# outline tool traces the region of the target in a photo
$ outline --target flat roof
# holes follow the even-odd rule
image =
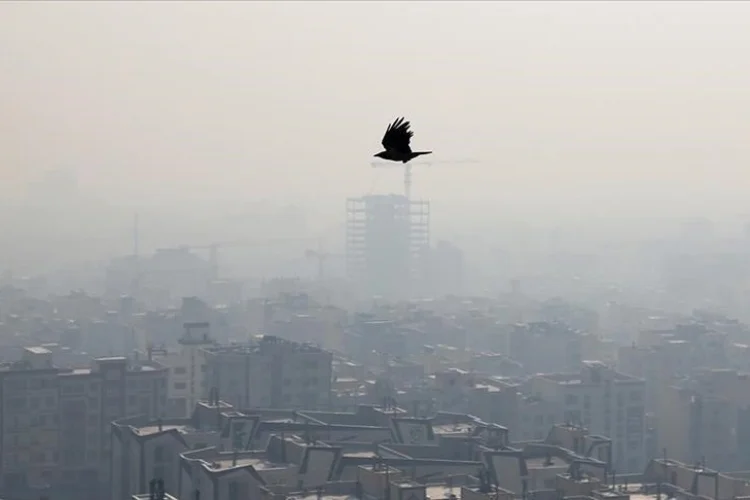
[[[221,470],[239,467],[251,466],[257,470],[279,469],[288,468],[289,464],[271,462],[261,457],[245,457],[239,456],[235,459],[229,454],[231,456],[223,456],[217,459],[210,460],[206,460],[206,462],[212,470]]]
[[[50,350],[42,346],[34,346],[32,347],[25,347],[24,350],[36,354],[51,354]]]
[[[134,427],[136,433],[141,436],[146,436],[170,430],[175,429],[179,431],[184,431],[188,429],[188,426],[182,425],[173,425],[165,424],[161,426],[152,424],[140,427]]]

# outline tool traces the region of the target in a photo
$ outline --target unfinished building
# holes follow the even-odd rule
[[[350,279],[363,287],[366,293],[392,298],[405,298],[413,294],[426,278],[430,240],[429,225],[430,206],[428,201],[413,201],[402,195],[375,195],[347,199],[346,251],[347,273]]]

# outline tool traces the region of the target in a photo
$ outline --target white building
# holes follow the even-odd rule
[[[215,345],[217,343],[210,337],[210,325],[206,322],[184,323],[184,334],[178,341],[180,345],[176,351],[152,351],[153,358],[169,369],[168,402],[168,416],[181,418],[189,416],[196,404],[207,397],[210,388],[207,381],[206,351],[204,349]]]

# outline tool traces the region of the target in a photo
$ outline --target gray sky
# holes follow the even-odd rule
[[[692,192],[706,206],[737,198],[748,187],[748,120],[750,116],[750,31],[750,2],[457,2],[439,1],[227,2],[3,2],[0,6],[0,164],[3,179],[32,178],[48,168],[75,167],[83,187],[107,189],[113,199],[162,196],[293,197],[341,197],[366,193],[377,179],[376,191],[399,191],[402,182],[399,169],[375,174],[369,164],[389,120],[403,114],[413,122],[415,148],[435,150],[434,160],[474,157],[482,162],[475,165],[441,165],[415,171],[415,193],[435,198],[494,201],[532,196],[588,206],[617,198],[624,208],[629,197],[652,194],[647,203],[668,195],[683,204]]]

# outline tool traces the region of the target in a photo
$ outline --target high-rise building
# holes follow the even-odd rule
[[[53,366],[51,352],[44,347],[25,348],[22,360],[0,368],[0,489],[9,494],[43,486],[52,487],[57,491],[81,489],[95,495],[109,477],[110,422],[131,415],[161,416],[166,402],[167,370],[160,365],[149,363],[133,363],[125,357],[97,358],[90,368],[63,369]]]
[[[365,291],[370,294],[391,297],[408,296],[415,284],[423,282],[428,271],[428,257],[430,240],[430,206],[428,201],[413,201],[402,195],[375,195],[347,200],[346,252],[347,260],[347,273],[352,280],[364,286]]]

